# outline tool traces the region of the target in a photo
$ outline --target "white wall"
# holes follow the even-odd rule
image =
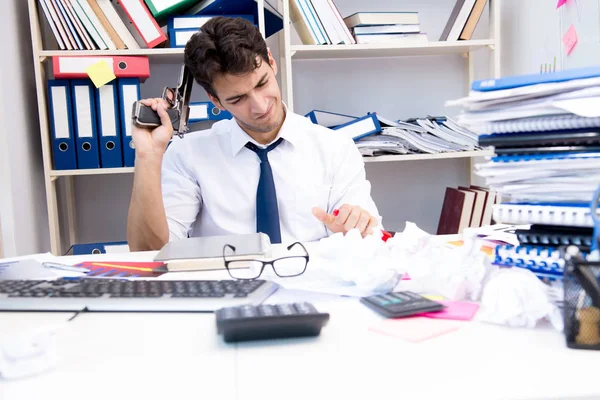
[[[315,108],[359,114],[374,110],[392,119],[431,114],[452,114],[457,112],[443,107],[444,100],[464,95],[468,83],[464,59],[458,56],[412,58],[312,61],[295,61],[293,65],[296,112],[303,113]],[[600,24],[597,0],[577,0],[580,9],[578,14],[574,1],[559,11],[555,10],[556,1],[540,0],[502,0],[502,75],[538,72],[540,63],[552,63],[556,54],[559,68],[600,63]],[[468,160],[441,160],[426,162],[367,163],[367,174],[373,185],[373,195],[384,217],[386,229],[402,230],[406,220],[414,221],[428,231],[435,231],[442,203],[444,187],[466,184],[468,179]],[[44,221],[36,232],[32,227],[45,219],[45,208],[40,171],[39,139],[35,117],[27,119],[22,112],[19,117],[20,104],[36,105],[31,91],[30,100],[21,97],[19,102],[7,104],[0,99],[0,153],[1,220],[3,232],[10,231],[16,217],[27,214],[20,209],[34,210],[37,214],[35,225],[29,220],[27,229],[14,228],[18,234],[33,233],[38,236],[34,240],[38,248],[47,248],[47,228]],[[125,240],[126,217],[132,182],[132,175],[79,177],[75,180],[79,242]],[[400,9],[419,11],[423,28],[432,40],[437,40],[455,0],[406,0],[400,1],[378,0],[367,3],[359,0],[335,0],[344,16],[358,10],[388,11]],[[157,96],[164,85],[173,85],[178,69],[178,64],[167,65],[152,63],[151,77],[142,87],[142,96]],[[4,37],[16,37],[18,30],[26,29],[26,23],[18,24],[16,17],[25,20],[25,2],[13,0],[1,20]],[[23,80],[30,77],[14,67],[9,74],[3,71],[4,93],[12,94],[32,84]],[[580,43],[570,58],[564,56],[560,40],[570,23],[575,23],[580,34]],[[11,161],[17,158],[20,172],[6,170],[6,147],[2,141],[20,141],[19,156],[10,152]],[[5,42],[1,45],[22,64],[30,65],[28,37],[20,55],[17,45]],[[7,130],[7,123],[13,127],[29,125],[26,135],[29,141],[18,135],[2,136]],[[476,32],[476,37],[487,37],[487,21],[484,17]],[[38,182],[23,187],[22,175],[35,176]],[[478,69],[476,78],[485,78],[488,72],[485,63]],[[15,124],[2,118],[2,113],[19,118]],[[205,99],[198,86],[194,93],[194,100]],[[6,186],[15,194],[12,201],[7,201]],[[277,54],[277,41],[269,40],[270,48]],[[486,58],[483,50],[477,59]],[[12,9],[18,6],[22,15]],[[5,247],[12,241],[5,239]]]
[[[0,152],[0,217],[2,228],[1,232],[4,249],[4,256],[10,256],[49,251],[49,239],[38,118],[36,95],[33,73],[33,63],[27,6],[27,2],[22,0],[3,0],[0,22],[0,52],[3,58],[0,69]]]

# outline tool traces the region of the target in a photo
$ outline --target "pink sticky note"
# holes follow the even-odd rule
[[[577,33],[575,28],[574,25],[571,25],[563,37],[562,40],[565,47],[566,54],[569,55],[573,50],[577,44],[578,40]]]
[[[440,311],[436,312],[432,312],[420,314],[419,315],[424,317],[437,319],[460,320],[471,320],[479,309],[479,305],[476,303],[464,302],[442,301],[438,301],[446,306],[446,308]]]
[[[568,0],[558,0],[557,6],[556,7],[557,9],[561,7],[566,4]]]
[[[382,321],[378,324],[369,328],[372,331],[386,335],[400,338],[409,341],[418,343],[456,330],[460,327],[461,322],[426,318],[422,317],[412,317],[410,318],[388,319]]]

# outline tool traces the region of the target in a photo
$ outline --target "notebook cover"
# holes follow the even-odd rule
[[[564,82],[570,80],[592,78],[600,76],[600,66],[564,70],[556,72],[541,74],[537,73],[533,74],[512,76],[502,78],[478,80],[473,82],[471,88],[474,91],[491,91],[508,89],[539,84]]]
[[[154,261],[164,261],[197,259],[216,258],[222,258],[225,245],[230,245],[235,247],[236,249],[232,256],[266,255],[270,250],[270,241],[268,236],[263,233],[253,233],[255,234],[213,236],[189,238],[167,243],[154,258]]]

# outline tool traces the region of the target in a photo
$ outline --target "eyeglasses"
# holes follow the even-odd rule
[[[232,278],[240,280],[250,280],[257,279],[263,272],[266,266],[270,265],[273,269],[276,275],[280,277],[292,277],[300,275],[305,272],[309,257],[307,250],[300,242],[296,242],[287,247],[288,252],[295,247],[302,250],[305,255],[295,255],[283,257],[268,261],[257,260],[253,259],[241,259],[236,257],[235,254],[225,254],[229,251],[235,253],[236,249],[234,246],[226,244],[223,249],[223,256],[225,267]]]

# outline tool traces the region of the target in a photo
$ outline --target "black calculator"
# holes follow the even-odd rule
[[[237,342],[255,340],[283,338],[318,336],[322,327],[326,325],[329,320],[329,314],[320,312],[310,303],[302,302],[300,303],[249,305],[221,308],[216,313],[217,332],[223,336],[225,342]]]
[[[384,294],[370,296],[361,298],[361,302],[378,313],[390,318],[405,317],[421,313],[439,311],[446,307],[442,304],[434,301],[415,293],[408,291],[403,291],[399,292],[392,292]]]

